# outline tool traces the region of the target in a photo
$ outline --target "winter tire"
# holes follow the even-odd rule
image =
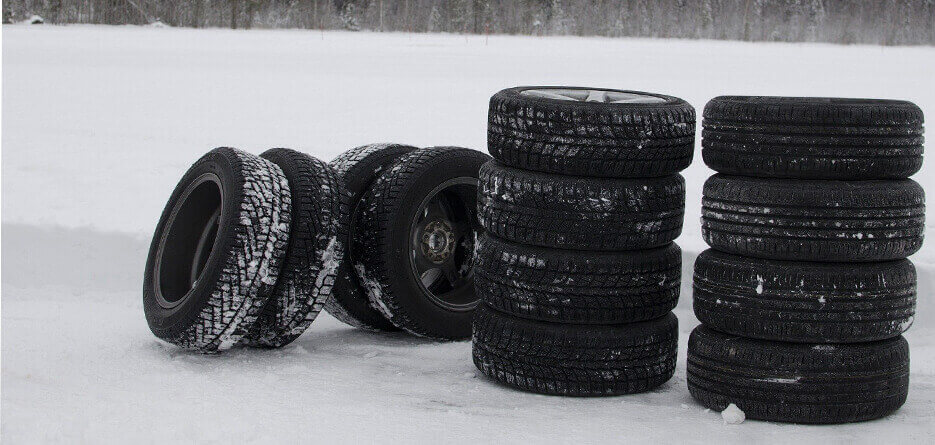
[[[717,174],[708,179],[704,185],[702,213],[702,235],[710,246],[722,251],[753,257],[786,260],[847,262],[880,261],[904,258],[918,251],[922,244],[924,228],[924,192],[920,185],[912,180],[848,181],[761,179]]]
[[[290,186],[292,207],[291,228],[287,253],[271,298],[250,332],[242,341],[247,345],[262,347],[280,347],[292,342],[302,334],[319,314],[325,301],[331,298],[338,268],[344,257],[344,232],[346,225],[342,209],[344,189],[330,165],[308,155],[290,149],[276,148],[264,152],[260,157],[269,160],[281,168]]]
[[[361,212],[354,240],[355,268],[373,306],[397,327],[416,335],[440,339],[458,339],[470,337],[471,315],[478,302],[473,286],[473,250],[479,228],[476,223],[477,171],[490,157],[475,150],[456,147],[432,147],[414,151],[402,157],[387,171],[382,174],[361,200]]]
[[[349,195],[348,206],[347,229],[345,233],[346,258],[338,272],[338,278],[333,291],[334,296],[325,304],[325,310],[339,320],[351,326],[374,331],[395,331],[399,330],[377,310],[371,306],[369,299],[353,268],[356,261],[350,248],[360,211],[360,200],[380,174],[402,156],[416,149],[416,147],[400,144],[381,143],[361,146],[345,152],[330,162]]]
[[[475,256],[475,288],[482,300],[495,309],[518,317],[551,322],[582,324],[611,324],[640,321],[661,317],[675,307],[679,296],[681,271],[681,250],[673,243],[657,249],[615,252],[590,252],[541,248],[521,245],[485,235],[479,238]]]
[[[281,169],[270,161],[232,148],[217,148],[199,159],[186,173],[172,194],[158,223],[148,255],[144,279],[144,310],[149,327],[157,337],[185,348],[209,352],[226,349],[237,343],[250,329],[270,297],[278,276],[289,238],[291,198],[289,185]]]
[[[564,249],[610,251],[643,249],[662,246],[674,240],[681,232],[685,198],[685,181],[679,174],[658,178],[630,179],[609,179],[574,177],[525,171],[490,162],[480,170],[479,218],[485,229],[498,237],[523,244]]]
[[[693,107],[681,99],[660,94],[618,90],[574,87],[537,87],[510,88],[496,93],[490,100],[488,132],[488,148],[492,156],[506,165],[529,170],[570,175],[619,178],[668,176],[683,170],[691,163],[694,149],[695,125],[695,112]]]
[[[690,394],[705,407],[723,411],[731,402],[744,411],[747,418],[771,421],[822,424],[853,422],[880,418],[898,409],[906,401],[909,379],[909,347],[903,336],[870,343],[815,345],[757,340],[720,333],[700,325],[690,335],[688,346],[687,381]]]
[[[699,255],[695,263],[694,282],[694,310],[697,317],[705,326],[721,332],[759,339],[811,343],[855,343],[897,337],[911,325],[916,305],[916,270],[909,260],[855,264],[851,263],[820,263],[779,261],[736,256],[709,249]]]
[[[481,372],[498,382],[524,390],[538,393],[571,396],[607,396],[643,392],[654,388],[669,380],[675,371],[678,330],[678,319],[671,313],[657,319],[635,323],[611,325],[581,325],[548,323],[513,317],[482,305],[476,312],[473,345],[473,361]]]
[[[726,174],[781,178],[855,180],[908,178],[922,167],[923,142],[923,113],[919,107],[908,101],[868,99],[772,97],[723,96],[712,99],[704,109],[702,152],[704,162],[714,170]]]

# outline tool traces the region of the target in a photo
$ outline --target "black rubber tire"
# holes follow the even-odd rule
[[[912,180],[851,181],[762,179],[716,174],[704,183],[702,210],[702,236],[710,246],[725,252],[768,259],[837,262],[885,261],[905,258],[919,250],[923,241],[925,212],[923,188]]]
[[[475,313],[473,344],[473,359],[476,366],[482,373],[501,383],[527,391],[545,394],[571,396],[606,396],[646,392],[668,381],[674,373],[677,353],[678,319],[671,313],[653,320],[634,323],[611,325],[583,325],[548,323],[524,319],[507,315],[483,305]]]
[[[756,340],[719,333],[704,326],[698,326],[688,338],[687,386],[692,396],[705,407],[720,411],[732,403],[744,411],[746,418],[771,421],[822,424],[854,422],[880,418],[898,409],[906,401],[909,381],[909,346],[902,336],[880,341],[854,344],[818,345]]]
[[[880,340],[899,336],[911,325],[916,307],[916,270],[909,260],[867,263],[825,263],[778,261],[737,256],[709,249],[699,255],[694,266],[694,313],[704,325],[720,332],[758,339],[808,343],[854,343]]]
[[[533,247],[512,243],[486,234],[478,239],[475,257],[475,288],[482,300],[495,309],[518,317],[542,321],[581,324],[612,324],[641,321],[661,317],[676,307],[679,295],[681,272],[681,249],[674,243],[656,249],[616,252],[591,252]]]
[[[681,233],[685,199],[685,180],[679,174],[658,178],[629,179],[583,178],[525,171],[490,162],[480,169],[479,218],[485,229],[498,237],[523,244],[553,248],[598,251],[636,250],[663,246],[674,240]]]
[[[186,172],[169,199],[156,228],[147,259],[143,289],[144,312],[151,331],[159,338],[187,349],[211,352],[230,348],[248,333],[272,294],[288,244],[291,207],[290,189],[282,170],[271,162],[248,153],[230,148],[218,148],[204,155]]]
[[[290,343],[299,337],[315,319],[326,301],[331,298],[338,268],[343,261],[345,246],[346,215],[343,209],[343,186],[329,165],[309,155],[285,148],[275,148],[262,153],[260,157],[269,160],[281,168],[290,186],[292,207],[291,229],[287,253],[271,297],[249,334],[242,339],[243,344],[256,347],[278,348]]]
[[[346,239],[345,246],[351,246],[360,212],[360,200],[380,174],[402,156],[417,149],[413,146],[391,143],[376,143],[362,146],[346,151],[330,162],[348,194]],[[352,249],[347,248],[345,253],[346,257],[338,271],[338,278],[333,291],[334,296],[325,304],[325,310],[339,320],[349,325],[363,329],[375,331],[398,331],[399,329],[391,323],[377,310],[372,307],[366,293],[353,269],[355,262]]]
[[[702,154],[705,163],[714,170],[726,174],[781,178],[856,180],[908,178],[922,167],[923,141],[923,114],[920,108],[911,102],[896,100],[827,98],[726,96],[710,100],[703,111]]]
[[[516,87],[500,91],[491,97],[488,118],[488,149],[493,157],[506,165],[523,169],[562,174],[595,177],[654,177],[671,175],[685,169],[692,161],[695,136],[695,109],[680,98],[652,93],[635,92],[665,99],[665,103],[651,104],[600,103],[549,99],[523,95],[523,91],[531,89],[556,88],[579,90],[588,90],[580,87]],[[613,90],[618,92],[635,93],[629,91]]]
[[[354,256],[358,261],[354,266],[373,307],[397,327],[415,335],[444,340],[463,339],[470,336],[473,306],[468,310],[451,310],[433,302],[423,291],[411,266],[410,229],[412,218],[428,192],[450,179],[463,177],[476,178],[481,165],[491,158],[487,155],[475,150],[457,147],[430,147],[417,150],[403,156],[387,171],[381,175],[361,200],[361,212],[353,244]],[[472,221],[476,220],[475,215],[469,215]]]

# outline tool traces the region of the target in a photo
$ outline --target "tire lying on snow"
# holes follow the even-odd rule
[[[473,286],[473,253],[476,236],[477,174],[481,165],[489,160],[489,156],[474,150],[456,147],[431,147],[414,151],[402,157],[380,176],[363,198],[353,246],[356,262],[354,266],[372,304],[395,326],[416,335],[441,339],[457,339],[470,337],[472,313],[478,302]]]
[[[302,334],[315,319],[326,301],[331,298],[338,268],[343,261],[345,245],[346,216],[342,208],[344,190],[333,169],[327,164],[308,155],[290,149],[276,148],[264,152],[260,157],[269,160],[281,168],[290,186],[292,207],[290,236],[286,256],[270,299],[248,335],[241,341],[247,345],[263,347],[280,347],[292,342]]]
[[[291,212],[291,198],[289,185],[280,167],[265,159],[232,148],[217,148],[199,159],[185,174],[170,197],[157,226],[150,249],[145,270],[143,299],[145,315],[150,328],[157,337],[185,348],[210,352],[229,348],[247,334],[272,293],[288,243]]]
[[[574,87],[517,87],[499,91],[490,99],[488,134],[488,148],[494,158],[506,165],[528,170],[593,177],[643,177],[666,176],[679,172],[690,164],[693,156],[695,131],[695,112],[693,107],[681,99],[660,94],[618,90]]]
[[[507,167],[495,162],[489,162],[481,169],[479,195],[480,205],[479,218],[485,229],[498,237],[523,244],[564,249],[613,251],[644,249],[666,245],[681,233],[685,199],[685,181],[679,174],[659,178],[619,179],[574,177],[533,172]]]
[[[855,343],[897,337],[911,325],[916,305],[916,270],[909,260],[853,264],[779,261],[736,256],[709,249],[699,255],[694,266],[694,312],[705,326],[718,331],[757,339],[811,343]]]
[[[722,96],[710,100],[704,110],[702,153],[706,165],[721,173],[742,175],[754,172],[758,177],[855,180],[907,178],[921,169],[923,149],[923,112],[914,103],[898,100],[776,97]]]
[[[687,382],[691,395],[705,407],[723,411],[731,402],[743,410],[747,418],[772,421],[806,423],[845,423],[880,418],[898,409],[906,401],[909,379],[909,347],[903,336],[868,343],[816,345],[757,340],[720,333],[700,325],[691,334],[688,345]]]
[[[725,252],[768,259],[843,262],[878,261],[902,259],[918,251],[922,244],[924,228],[924,191],[919,184],[909,179],[897,180],[849,181],[763,179],[716,174],[704,183],[702,209],[702,236],[710,246]]]
[[[353,268],[356,261],[350,248],[359,216],[361,199],[381,173],[402,156],[417,148],[407,145],[387,143],[379,143],[361,146],[344,152],[330,163],[349,194],[347,209],[348,216],[345,242],[347,259],[338,270],[338,278],[333,291],[334,297],[326,303],[325,310],[342,322],[360,328],[377,331],[395,331],[400,330],[371,305],[365,289],[361,285]]]
[[[671,313],[657,319],[633,323],[610,325],[582,325],[551,323],[529,320],[507,315],[481,304],[476,313],[473,343],[473,359],[477,368],[487,376],[502,383],[528,391],[548,394],[572,396],[602,396],[635,393],[650,390],[669,380],[674,373],[677,349],[678,319]]]
[[[553,322],[588,324],[611,324],[639,321],[661,317],[674,308],[679,296],[681,272],[681,250],[673,243],[661,248],[637,251],[605,252],[592,252],[541,248],[516,244],[485,234],[479,238],[475,256],[475,289],[485,303],[498,310],[518,317]]]

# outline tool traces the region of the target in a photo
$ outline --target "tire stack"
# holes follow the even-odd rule
[[[705,183],[702,210],[702,236],[712,248],[699,255],[694,268],[694,311],[702,324],[689,336],[687,387],[695,399],[711,409],[722,410],[734,403],[748,418],[801,423],[842,423],[880,418],[899,408],[908,396],[909,348],[901,334],[912,324],[916,298],[916,270],[907,258],[921,247],[924,228],[924,192],[909,176],[921,169],[923,145],[923,113],[911,102],[888,100],[725,96],[712,99],[704,109],[702,153],[706,164],[718,172]]]
[[[527,391],[570,396],[600,396],[643,392],[666,382],[674,372],[677,348],[677,318],[670,312],[677,302],[680,287],[681,251],[672,241],[680,234],[684,210],[684,180],[678,173],[691,163],[694,141],[695,109],[679,98],[649,93],[567,87],[519,87],[501,91],[490,99],[488,147],[494,159],[483,166],[479,174],[478,216],[485,233],[480,236],[475,253],[475,289],[482,302],[474,315],[473,360],[478,369],[490,378]]]

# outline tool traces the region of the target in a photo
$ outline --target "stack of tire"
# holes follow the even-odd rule
[[[478,241],[475,256],[475,289],[482,302],[474,315],[473,360],[479,370],[496,381],[528,391],[571,396],[604,396],[646,391],[667,381],[674,372],[677,349],[677,319],[671,312],[679,296],[682,254],[673,240],[680,234],[684,210],[684,179],[677,173],[690,164],[694,145],[695,109],[679,98],[650,93],[570,87],[519,87],[502,90],[490,98],[488,148],[494,160],[481,167],[477,213],[485,232]]]
[[[803,423],[840,423],[880,418],[899,408],[908,396],[909,348],[901,334],[912,324],[916,298],[916,270],[907,258],[921,247],[924,228],[924,195],[921,186],[908,178],[922,167],[923,113],[911,102],[890,100],[724,96],[711,100],[704,109],[702,153],[706,165],[719,172],[703,185],[702,236],[711,247],[696,259],[694,275],[694,312],[702,323],[689,338],[687,380],[691,395],[708,408],[722,410],[734,403],[748,418]]]

